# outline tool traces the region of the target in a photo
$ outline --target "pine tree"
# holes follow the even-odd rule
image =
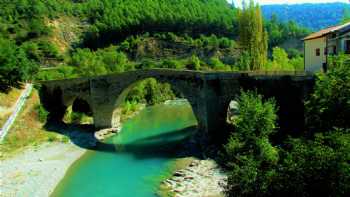
[[[256,70],[260,69],[265,65],[267,61],[268,37],[267,33],[264,28],[263,24],[263,20],[261,10],[259,5],[255,4],[253,0],[251,0],[249,4],[243,3],[243,8],[240,10],[238,12],[239,43],[244,53],[247,54],[250,59],[250,63],[249,70]]]

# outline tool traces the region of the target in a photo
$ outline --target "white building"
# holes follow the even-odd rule
[[[320,32],[313,33],[303,39],[304,41],[304,45],[305,71],[312,72],[323,71],[327,70],[328,57],[334,55],[341,53],[350,54],[350,23],[345,23],[347,24],[332,27],[325,29],[318,31]]]

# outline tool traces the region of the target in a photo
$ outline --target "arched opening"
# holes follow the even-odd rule
[[[66,108],[65,114],[63,118],[63,122],[67,124],[76,125],[93,125],[93,112],[88,101],[78,97],[79,98],[72,98],[73,102],[69,102],[70,105]]]
[[[92,110],[90,106],[87,101],[83,100],[83,99],[78,98],[74,100],[72,107],[72,111],[80,113],[83,113],[89,116],[92,116],[93,115]]]
[[[41,101],[49,113],[48,120],[45,125],[46,131],[57,133],[67,137],[72,142],[78,146],[89,149],[94,149],[97,143],[97,142],[94,136],[94,131],[95,131],[93,123],[93,112],[92,107],[87,99],[81,98],[74,95],[68,94],[60,87],[55,87],[51,89],[48,87],[43,86],[40,91]],[[62,140],[66,140],[63,137]]]
[[[173,83],[165,81],[161,81],[154,78],[146,78],[134,82],[129,85],[117,96],[115,101],[112,120],[113,124],[111,125],[118,125],[122,122],[129,118],[138,111],[143,108],[150,106],[161,104],[172,104],[176,103],[180,104],[187,105],[192,109],[192,113],[197,119],[197,114],[194,113],[193,101],[187,98],[183,90],[182,92],[183,87]]]

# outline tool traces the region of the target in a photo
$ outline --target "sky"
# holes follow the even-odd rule
[[[336,2],[340,2],[349,3],[350,1],[350,0],[256,0],[254,1],[259,2],[260,5],[273,4],[291,4],[308,3],[321,3]],[[242,0],[234,0],[235,4],[237,5],[241,5]],[[232,0],[227,0],[228,2],[232,2]],[[248,2],[249,2],[249,0],[245,0]]]

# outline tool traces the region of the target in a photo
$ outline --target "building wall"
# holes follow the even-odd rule
[[[305,43],[305,71],[312,72],[322,71],[323,62],[324,63],[328,62],[327,61],[327,56],[325,55],[326,41],[326,37],[316,38],[318,39],[306,40]],[[316,49],[320,49],[320,56],[316,56]]]

